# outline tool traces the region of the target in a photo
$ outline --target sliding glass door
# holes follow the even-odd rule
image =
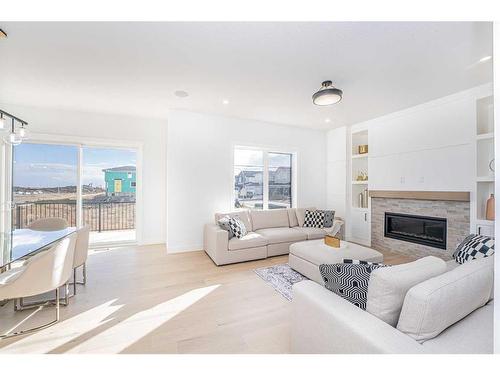
[[[90,147],[81,145],[61,144],[25,143],[13,148],[12,157],[12,196],[11,225],[13,229],[27,228],[34,220],[50,217],[64,218],[70,226],[89,226],[91,230],[90,241],[94,244],[102,244],[132,242],[136,240],[136,203],[137,175],[136,166],[137,150],[131,149],[100,147]]]
[[[90,239],[94,243],[101,243],[133,241],[136,239],[136,186],[137,182],[136,171],[136,150],[88,147],[82,147],[82,223],[91,227]]]

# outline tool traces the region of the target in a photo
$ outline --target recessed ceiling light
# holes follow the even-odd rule
[[[178,90],[174,92],[174,95],[180,98],[184,98],[189,96],[188,92],[182,90]]]
[[[222,103],[225,105],[229,104],[229,100],[225,99],[221,101],[223,102]]]
[[[492,59],[492,56],[486,56],[482,58],[479,60],[480,63],[488,61]]]
[[[325,121],[325,123],[330,123],[331,122],[330,118],[326,118]]]

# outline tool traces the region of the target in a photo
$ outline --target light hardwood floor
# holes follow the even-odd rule
[[[203,251],[167,255],[164,246],[153,246],[135,246],[97,251],[88,257],[88,286],[79,286],[78,293],[71,301],[70,306],[61,308],[61,322],[49,328],[31,335],[0,341],[0,353],[289,353],[289,323],[290,303],[276,292],[253,272],[254,269],[287,262],[287,255],[256,261],[217,267]],[[30,314],[30,310],[15,313],[10,303],[0,309],[0,330],[4,331]],[[46,308],[34,316],[29,322],[33,324],[52,320],[53,308]],[[404,263],[414,259],[395,254],[385,253],[385,263],[394,264]]]

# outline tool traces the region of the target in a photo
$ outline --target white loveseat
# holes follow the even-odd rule
[[[293,292],[291,331],[291,353],[454,353],[493,353],[493,278],[494,256],[470,261],[458,267],[454,261],[448,262],[445,272],[430,278],[410,288],[401,301],[403,306],[398,312],[394,325],[389,324],[370,313],[359,308],[314,281],[304,281],[294,285]]]
[[[266,258],[272,256],[288,254],[290,245],[296,242],[323,238],[328,233],[335,234],[340,231],[343,224],[342,219],[336,218],[331,228],[315,228],[303,227],[306,209],[286,209],[241,211],[215,214],[215,223],[206,224],[204,228],[204,250],[217,265],[221,265]],[[240,239],[234,237],[230,239],[227,231],[223,229],[217,224],[218,220],[226,215],[239,217],[247,227],[248,234]]]

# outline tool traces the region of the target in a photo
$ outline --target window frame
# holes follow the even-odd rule
[[[280,147],[264,146],[248,145],[234,144],[232,148],[231,163],[231,211],[247,210],[244,208],[235,208],[235,202],[236,198],[234,186],[235,153],[238,150],[249,150],[263,152],[263,196],[262,211],[269,210],[269,154],[285,154],[290,155],[291,159],[291,180],[290,187],[291,191],[290,198],[290,208],[297,208],[297,152],[284,149]]]

